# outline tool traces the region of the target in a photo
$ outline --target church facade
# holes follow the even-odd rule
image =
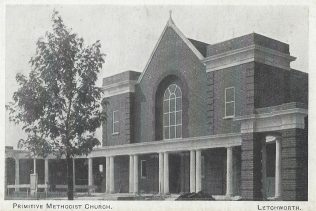
[[[88,157],[79,157],[74,159],[75,183],[77,189],[92,188],[97,192],[112,193],[146,193],[166,195],[172,193],[197,192],[202,191],[207,192],[220,199],[237,200],[308,200],[308,74],[290,68],[290,63],[296,59],[290,55],[288,44],[254,33],[239,37],[212,45],[185,37],[170,17],[143,72],[126,71],[103,79],[104,96],[108,103],[106,109],[108,117],[102,128],[102,146],[93,150]],[[28,152],[6,148],[7,166],[15,166],[6,170],[6,186],[16,191],[29,187],[21,184],[29,184],[29,173],[38,173],[39,188],[46,189],[53,184],[55,188],[66,188],[65,162],[54,158],[34,159],[27,158]]]

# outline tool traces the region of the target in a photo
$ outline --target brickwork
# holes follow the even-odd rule
[[[205,172],[204,178],[202,178],[202,190],[214,195],[224,195],[226,190],[226,149],[224,148],[217,148],[219,149],[214,149],[206,150],[202,151],[202,155],[204,156]]]
[[[209,116],[208,120],[211,134],[236,133],[240,131],[240,123],[237,121],[233,121],[233,118],[225,118],[225,88],[231,87],[235,87],[235,116],[239,116],[247,114],[251,111],[253,111],[253,102],[254,98],[253,87],[253,70],[254,66],[253,63],[247,63],[245,64],[236,66],[220,70],[209,72],[207,73],[208,81],[208,112]],[[249,97],[249,93],[251,94]]]
[[[167,27],[140,81],[135,86],[135,93],[129,93],[121,94],[108,98],[109,103],[107,107],[108,115],[107,123],[103,125],[103,145],[107,146],[163,140],[162,101],[164,91],[172,83],[176,83],[182,90],[182,138],[221,134],[240,133],[240,121],[236,121],[231,117],[225,118],[225,88],[235,87],[235,116],[249,116],[261,111],[269,111],[270,107],[286,104],[297,105],[302,104],[301,108],[307,108],[308,102],[308,74],[293,70],[287,70],[256,62],[250,62],[218,70],[207,72],[203,64],[175,31],[171,27]],[[282,186],[284,200],[307,200],[307,130],[293,129],[284,131],[278,131],[282,136]],[[234,150],[234,159],[233,163],[234,171],[234,192],[241,195],[244,200],[262,200],[262,142],[270,131],[266,133],[249,133],[241,134],[242,141],[241,146]],[[254,45],[258,45],[280,53],[289,55],[289,45],[257,34],[254,33],[212,45],[193,40],[190,40],[205,57],[210,56]],[[226,184],[226,149],[217,149],[210,153],[213,150],[204,150],[205,162],[205,175],[202,181],[202,189],[213,194],[225,194]],[[179,181],[170,179],[170,191],[189,191],[189,154],[176,155],[172,154],[170,159],[171,165],[177,166],[169,172],[178,176]],[[139,180],[139,192],[158,192],[158,157],[154,155],[142,155],[139,160],[146,159],[146,167],[148,176]],[[124,166],[115,172],[125,181],[119,183],[115,182],[117,191],[128,191],[128,160],[116,163]],[[103,80],[104,85],[116,83],[126,80],[135,80],[139,77],[139,73],[129,71]],[[112,110],[120,110],[119,124],[119,134],[112,134]]]
[[[127,156],[118,156],[114,158],[114,184],[115,192],[118,193],[128,193],[129,191],[129,157]]]
[[[201,62],[172,28],[167,28],[152,58],[140,83],[136,85],[135,108],[135,142],[144,142],[156,140],[156,137],[162,137],[154,133],[161,133],[161,131],[155,131],[156,125],[156,118],[161,118],[155,116],[155,106],[156,94],[165,90],[158,90],[158,88],[161,82],[168,76],[173,76],[177,78],[182,82],[183,86],[181,87],[183,95],[183,106],[186,106],[187,110],[183,112],[184,116],[183,117],[184,124],[187,124],[187,134],[183,134],[183,137],[191,137],[211,134],[209,133],[209,124],[207,118],[207,88],[205,67]]]
[[[241,147],[239,146],[237,147],[233,147],[233,194],[236,195],[240,195],[241,176]]]
[[[151,155],[141,155],[139,158],[139,189],[140,193],[158,193],[159,191],[158,185],[159,181],[159,167],[158,154],[153,154]],[[141,177],[141,168],[140,164],[141,160],[146,160],[144,168],[146,168],[146,173],[147,173],[146,177]]]
[[[253,33],[239,37],[235,38],[222,42],[207,46],[207,56],[211,56],[217,54],[223,53],[229,51],[234,50],[256,44],[264,47],[279,51],[283,53],[289,53],[289,45],[285,43],[269,38],[259,34]]]
[[[208,117],[210,133],[213,134],[215,133],[215,83],[214,78],[215,80],[214,74],[215,76],[214,71],[207,73],[208,93],[207,91],[208,103]]]
[[[281,131],[282,135],[282,164],[281,162],[282,170],[282,200],[307,200],[308,190],[308,147],[307,130],[299,129],[290,129],[288,130]]]
[[[133,115],[133,110],[134,102],[133,104],[134,97],[134,93],[125,93],[107,98],[108,104],[106,107],[108,118],[107,116],[106,124],[103,124],[103,146],[119,145],[133,143],[133,127],[132,123]],[[119,131],[117,134],[113,134],[113,111],[118,111]]]
[[[262,154],[261,155],[262,142],[261,144],[262,139],[261,135],[256,133],[250,133],[246,134],[242,134],[241,157],[241,185],[240,189],[242,200],[262,200],[262,174],[261,170],[262,166],[261,164]]]

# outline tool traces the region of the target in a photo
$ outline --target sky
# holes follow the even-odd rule
[[[212,44],[254,32],[282,41],[290,45],[290,54],[298,58],[290,64],[292,68],[308,72],[308,12],[308,8],[300,6],[194,6],[170,6],[166,5],[160,6],[147,6],[83,5],[7,5],[5,23],[5,103],[12,101],[12,95],[17,89],[15,77],[18,72],[27,75],[30,71],[30,66],[28,62],[35,53],[37,40],[45,35],[45,31],[51,31],[51,16],[54,9],[58,11],[67,26],[84,39],[86,44],[93,44],[97,39],[101,41],[103,53],[107,55],[97,83],[100,87],[102,78],[127,70],[132,70],[142,72],[169,18],[169,11],[172,10],[172,18],[179,29],[188,37]],[[19,139],[25,137],[21,127],[8,121],[8,115],[6,111],[5,130],[5,145],[16,147]],[[99,130],[96,135],[101,138]]]

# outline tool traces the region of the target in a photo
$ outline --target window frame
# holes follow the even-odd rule
[[[162,112],[163,124],[162,129],[163,127],[163,140],[180,139],[182,138],[183,120],[183,115],[182,117],[183,112],[182,97],[182,91],[179,85],[175,83],[172,83],[168,85],[168,86],[165,90],[162,98],[163,106]],[[181,127],[181,132],[179,137],[177,137],[177,127]],[[170,137],[172,127],[174,127],[174,138]],[[174,100],[174,109],[172,112],[171,109],[171,100]],[[171,114],[174,114],[174,124],[171,124]],[[168,125],[166,125],[165,120],[165,115],[168,115]],[[172,92],[171,93],[170,88],[173,84],[175,87],[174,91]],[[165,110],[164,103],[168,101],[168,105],[167,110]],[[181,105],[180,109],[178,111],[177,108],[177,104],[181,101],[180,105]],[[178,88],[180,95],[178,96],[176,95],[176,91]],[[165,130],[168,130],[168,137],[165,136]],[[168,98],[165,97],[168,90],[169,94]],[[178,120],[177,118],[177,114],[180,113],[180,117]],[[179,119],[181,120],[180,123],[177,123]],[[175,95],[174,96],[174,97],[171,96]]]
[[[115,117],[116,117],[115,113],[119,113],[119,110],[114,110],[112,113],[112,135],[116,135],[119,134],[120,128],[118,114],[117,116],[118,120],[116,121],[115,122]],[[115,124],[118,124],[118,131],[115,131]]]
[[[225,119],[230,118],[236,117],[235,116],[235,106],[236,102],[235,89],[235,87],[233,86],[229,87],[226,87],[225,90],[225,103],[224,101],[225,106],[224,117]],[[232,102],[233,106],[233,114],[231,115],[227,115],[227,104],[231,104]],[[233,91],[233,100],[231,101],[227,101],[227,91],[229,90],[232,89]]]

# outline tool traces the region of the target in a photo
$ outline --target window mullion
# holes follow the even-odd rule
[[[174,114],[174,119],[175,125],[177,124],[177,119],[176,114],[177,116],[177,109],[176,111],[177,105],[177,98],[175,98],[175,103],[174,107],[175,105],[174,109],[175,113]],[[174,127],[175,129],[174,134],[175,132],[175,136],[177,139],[177,126],[175,126]]]
[[[168,112],[168,116],[169,120],[168,125],[169,134],[168,135],[168,139],[170,139],[170,127],[171,129],[170,125],[171,124],[170,117],[171,115],[170,110],[171,112],[170,105],[171,104],[170,101],[171,103],[170,97],[169,95],[169,99]]]

